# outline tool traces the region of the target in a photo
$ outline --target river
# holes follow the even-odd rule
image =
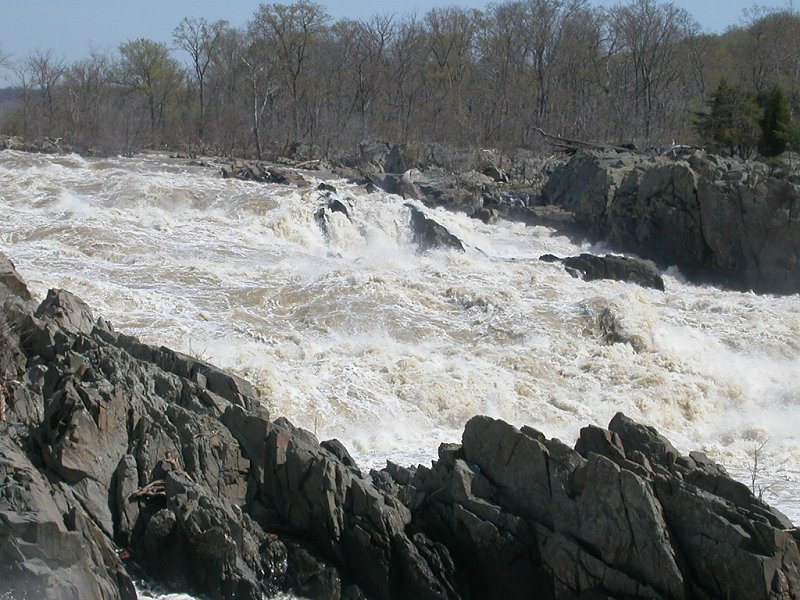
[[[334,180],[338,198],[350,204],[352,223],[344,214],[333,213],[327,238],[313,218],[322,201],[315,182],[307,189],[222,179],[218,170],[160,156],[103,159],[27,154],[0,151],[0,247],[14,262],[38,299],[53,287],[71,290],[120,330],[153,344],[166,345],[230,369],[254,383],[273,417],[284,416],[323,439],[339,438],[363,467],[382,467],[387,459],[406,465],[431,461],[441,441],[458,441],[463,424],[474,414],[488,414],[573,443],[582,425],[606,425],[617,411],[656,427],[682,451],[703,450],[741,480],[763,492],[764,498],[800,522],[800,298],[733,292],[687,283],[675,268],[665,272],[666,293],[613,281],[585,282],[572,278],[561,266],[537,261],[540,254],[572,255],[589,249],[549,228],[505,222],[490,225],[440,209],[427,212],[469,245],[468,252],[436,251],[419,256],[410,240],[409,213],[401,198]],[[608,328],[625,342],[609,343]]]

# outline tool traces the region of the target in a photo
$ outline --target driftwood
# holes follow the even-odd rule
[[[568,152],[574,152],[579,149],[608,150],[614,150],[622,152],[629,152],[635,149],[632,147],[619,146],[599,143],[583,140],[573,139],[549,134],[540,128],[536,128],[536,131],[552,145],[563,149]]]
[[[141,499],[147,499],[157,497],[166,497],[165,486],[165,482],[164,478],[159,480],[155,480],[138,489],[130,495],[130,499],[134,500]]]

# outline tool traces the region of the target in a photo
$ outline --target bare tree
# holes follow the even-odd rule
[[[54,57],[51,49],[46,51],[37,51],[29,55],[25,61],[32,84],[37,87],[42,100],[45,104],[48,122],[48,129],[52,132],[54,125],[54,110],[53,93],[56,85],[62,76],[66,67],[63,60]]]
[[[70,138],[74,143],[88,146],[91,140],[96,140],[102,127],[102,108],[112,95],[109,86],[112,68],[111,61],[107,56],[93,51],[88,58],[77,61],[67,68],[63,76],[67,125]]]
[[[670,86],[682,77],[685,65],[681,59],[680,48],[694,27],[694,23],[686,11],[668,3],[661,4],[654,0],[633,0],[630,4],[613,8],[610,12],[610,25],[619,44],[619,49],[628,59],[633,77],[634,108],[642,126],[644,138],[649,142],[660,105],[666,98]]]
[[[553,84],[552,78],[561,48],[562,37],[566,21],[576,12],[587,4],[587,0],[527,0],[526,41],[528,51],[538,86],[537,117],[544,121],[549,109],[551,89]]]
[[[184,18],[173,32],[173,41],[190,55],[194,72],[198,87],[199,105],[198,128],[198,138],[203,141],[206,118],[205,88],[206,74],[212,62],[221,49],[224,37],[223,35],[228,25],[227,21],[221,20],[210,23],[204,19],[194,19]]]
[[[499,136],[507,143],[519,143],[520,124],[522,119],[521,111],[527,97],[523,90],[526,86],[525,65],[527,58],[527,46],[525,42],[525,4],[520,1],[490,6],[482,22],[477,38],[477,71],[480,83],[478,90],[482,93],[479,102],[483,127],[482,137],[485,143]]]
[[[10,67],[11,62],[11,58],[9,54],[5,53],[0,49],[0,69],[5,69]]]
[[[284,83],[290,94],[292,121],[292,136],[297,140],[301,135],[300,119],[302,99],[307,90],[305,86],[305,79],[307,75],[305,68],[314,45],[325,31],[329,18],[322,5],[306,0],[300,0],[289,5],[275,4],[260,4],[250,25],[250,32],[263,40],[265,49],[270,52],[274,52],[278,59],[278,67]]]
[[[432,128],[435,135],[452,135],[462,133],[470,135],[472,126],[466,96],[466,85],[474,65],[474,53],[480,13],[455,7],[440,9],[432,9],[425,17],[427,43],[429,55],[432,59],[431,68],[427,70],[429,94],[433,103]]]
[[[269,68],[269,63],[259,62],[254,56],[253,45],[239,53],[239,59],[245,67],[250,85],[251,109],[251,130],[256,156],[260,160],[263,155],[261,140],[261,131],[263,116],[273,99],[277,88],[274,84],[270,83]]]

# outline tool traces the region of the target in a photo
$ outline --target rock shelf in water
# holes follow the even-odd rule
[[[385,469],[363,474],[340,442],[322,442],[283,419],[270,420],[251,385],[208,364],[165,348],[147,345],[115,331],[69,291],[52,290],[38,307],[9,260],[0,256],[0,400],[0,598],[135,598],[130,572],[137,572],[174,590],[218,598],[255,599],[287,590],[307,598],[560,598],[779,599],[800,597],[800,556],[797,531],[782,514],[766,505],[699,452],[684,456],[654,430],[618,414],[607,428],[586,427],[573,448],[532,429],[478,415],[466,423],[461,444],[443,444],[432,467],[406,468],[389,463]]]

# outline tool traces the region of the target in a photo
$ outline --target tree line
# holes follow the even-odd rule
[[[400,142],[433,141],[457,145],[540,148],[539,130],[565,137],[647,147],[706,141],[733,152],[760,146],[758,140],[730,140],[707,115],[722,114],[725,96],[733,90],[753,113],[745,120],[763,125],[767,97],[778,92],[783,98],[777,134],[792,143],[793,117],[800,114],[800,17],[792,13],[753,8],[743,24],[720,35],[706,34],[685,10],[657,0],[634,0],[603,10],[584,0],[519,0],[491,4],[483,11],[454,7],[433,9],[421,16],[378,15],[368,19],[332,21],[322,4],[303,0],[288,4],[260,4],[245,27],[234,27],[226,22],[187,17],[174,28],[172,45],[143,38],[123,42],[113,55],[95,52],[69,65],[50,51],[37,51],[16,60],[0,55],[0,64],[14,73],[16,105],[2,116],[0,129],[8,134],[58,137],[83,150],[127,153],[146,147],[179,147],[212,153],[260,156],[279,154],[298,142],[328,149],[351,147],[366,136]]]

